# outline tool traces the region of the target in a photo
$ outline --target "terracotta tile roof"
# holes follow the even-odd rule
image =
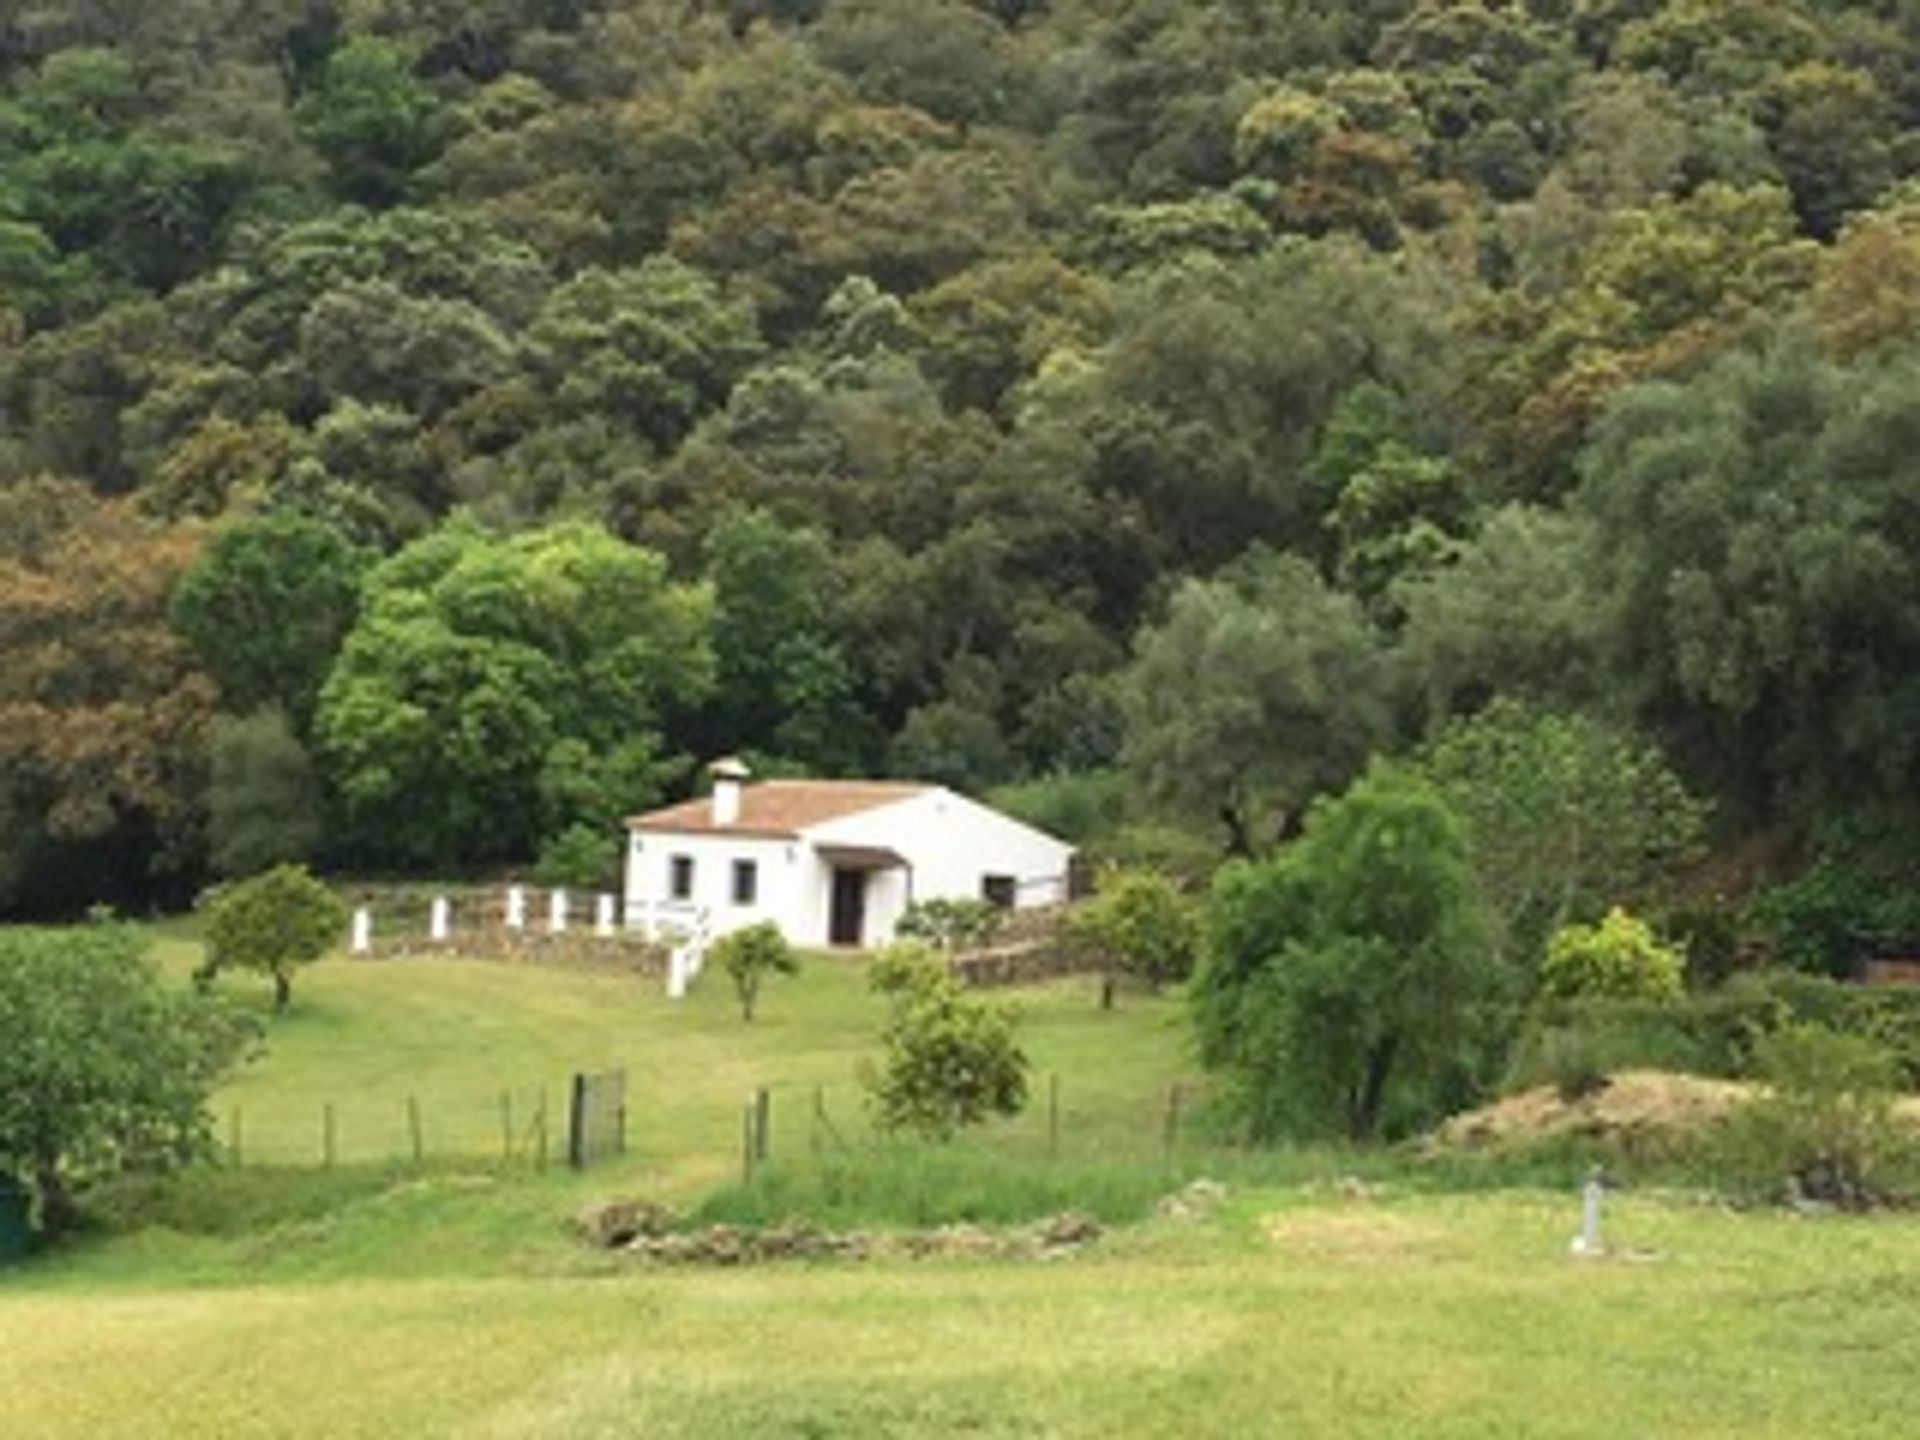
[[[719,827],[713,823],[711,798],[702,797],[628,819],[628,828],[653,831],[738,833],[765,836],[790,837],[806,828],[919,796],[934,787],[912,782],[849,780],[768,780],[748,784],[742,788],[740,816],[734,823]]]

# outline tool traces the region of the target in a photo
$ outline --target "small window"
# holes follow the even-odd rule
[[[988,875],[983,877],[981,889],[982,897],[986,902],[1000,909],[1011,909],[1015,907],[1017,884],[1014,877],[1002,875]]]
[[[757,862],[750,860],[735,860],[732,869],[732,899],[736,906],[753,906],[757,900]]]
[[[670,897],[676,900],[686,900],[692,897],[694,885],[694,859],[688,856],[677,855],[670,858]]]

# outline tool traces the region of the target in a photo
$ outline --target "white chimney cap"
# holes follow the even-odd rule
[[[717,779],[728,780],[745,780],[751,777],[751,769],[737,756],[728,756],[712,762],[709,767],[709,773]]]

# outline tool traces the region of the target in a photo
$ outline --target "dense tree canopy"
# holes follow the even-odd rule
[[[73,911],[102,889],[143,901],[298,852],[350,866],[528,863],[543,844],[684,785],[692,759],[738,750],[775,766],[1073,790],[1085,772],[1125,771],[1132,787],[1093,843],[1265,851],[1289,836],[1313,798],[1503,696],[1639,737],[1734,832],[1782,825],[1805,840],[1833,810],[1912,794],[1920,599],[1897,561],[1914,546],[1907,427],[1920,303],[1920,30],[1905,7],[1868,0],[1287,0],[1283,3],[960,0],[35,1],[0,15],[0,910]],[[294,795],[318,831],[274,831]]]

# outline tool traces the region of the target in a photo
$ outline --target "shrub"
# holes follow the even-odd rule
[[[1676,1000],[1683,994],[1684,960],[1678,949],[1660,943],[1649,926],[1616,906],[1595,926],[1574,924],[1563,927],[1551,937],[1540,971],[1540,994],[1552,998],[1594,997],[1619,999]]]
[[[944,952],[981,945],[990,940],[1003,923],[1003,912],[991,903],[979,899],[961,898],[918,901],[909,906],[897,924],[896,932],[901,939],[923,941]]]
[[[932,1138],[948,1138],[959,1128],[981,1122],[995,1114],[1016,1115],[1025,1103],[1028,1060],[1014,1038],[1011,1012],[968,996],[939,957],[923,946],[909,942],[888,947],[873,961],[870,984],[888,998],[888,1015],[882,1036],[883,1055],[879,1065],[864,1065],[861,1077],[873,1104],[876,1123],[882,1130],[911,1130]]]
[[[0,1181],[15,1177],[34,1192],[43,1229],[58,1230],[75,1222],[74,1189],[119,1172],[165,1168],[205,1154],[211,1145],[205,1099],[254,1033],[254,1022],[208,997],[163,986],[132,933],[114,925],[65,931],[0,930],[0,1113]]]
[[[1198,920],[1191,902],[1164,876],[1142,869],[1114,869],[1104,874],[1095,897],[1069,912],[1066,921],[1068,943],[1095,957],[1110,976],[1117,971],[1135,976],[1154,988],[1187,978],[1192,969],[1198,944]],[[1111,984],[1105,992],[1110,1000]]]
[[[609,887],[617,877],[620,850],[617,837],[600,827],[586,824],[574,824],[549,837],[542,845],[533,873],[534,880],[542,886],[597,890]]]
[[[1791,1023],[1760,1038],[1754,1055],[1767,1091],[1725,1121],[1722,1141],[1736,1184],[1770,1191],[1784,1185],[1801,1196],[1850,1208],[1864,1208],[1890,1198],[1901,1171],[1914,1160],[1912,1139],[1893,1117],[1896,1065],[1891,1051],[1869,1039],[1813,1024]]]
[[[776,925],[770,921],[728,933],[713,943],[710,956],[731,979],[742,1008],[743,1019],[750,1022],[754,1017],[758,994],[766,977],[773,974],[794,975],[799,970],[797,955]]]
[[[195,979],[205,985],[222,969],[237,967],[262,971],[275,982],[275,1011],[284,1011],[290,1000],[292,971],[318,959],[342,939],[349,919],[345,904],[302,866],[282,865],[257,876],[215,891],[207,909],[207,956]]]

